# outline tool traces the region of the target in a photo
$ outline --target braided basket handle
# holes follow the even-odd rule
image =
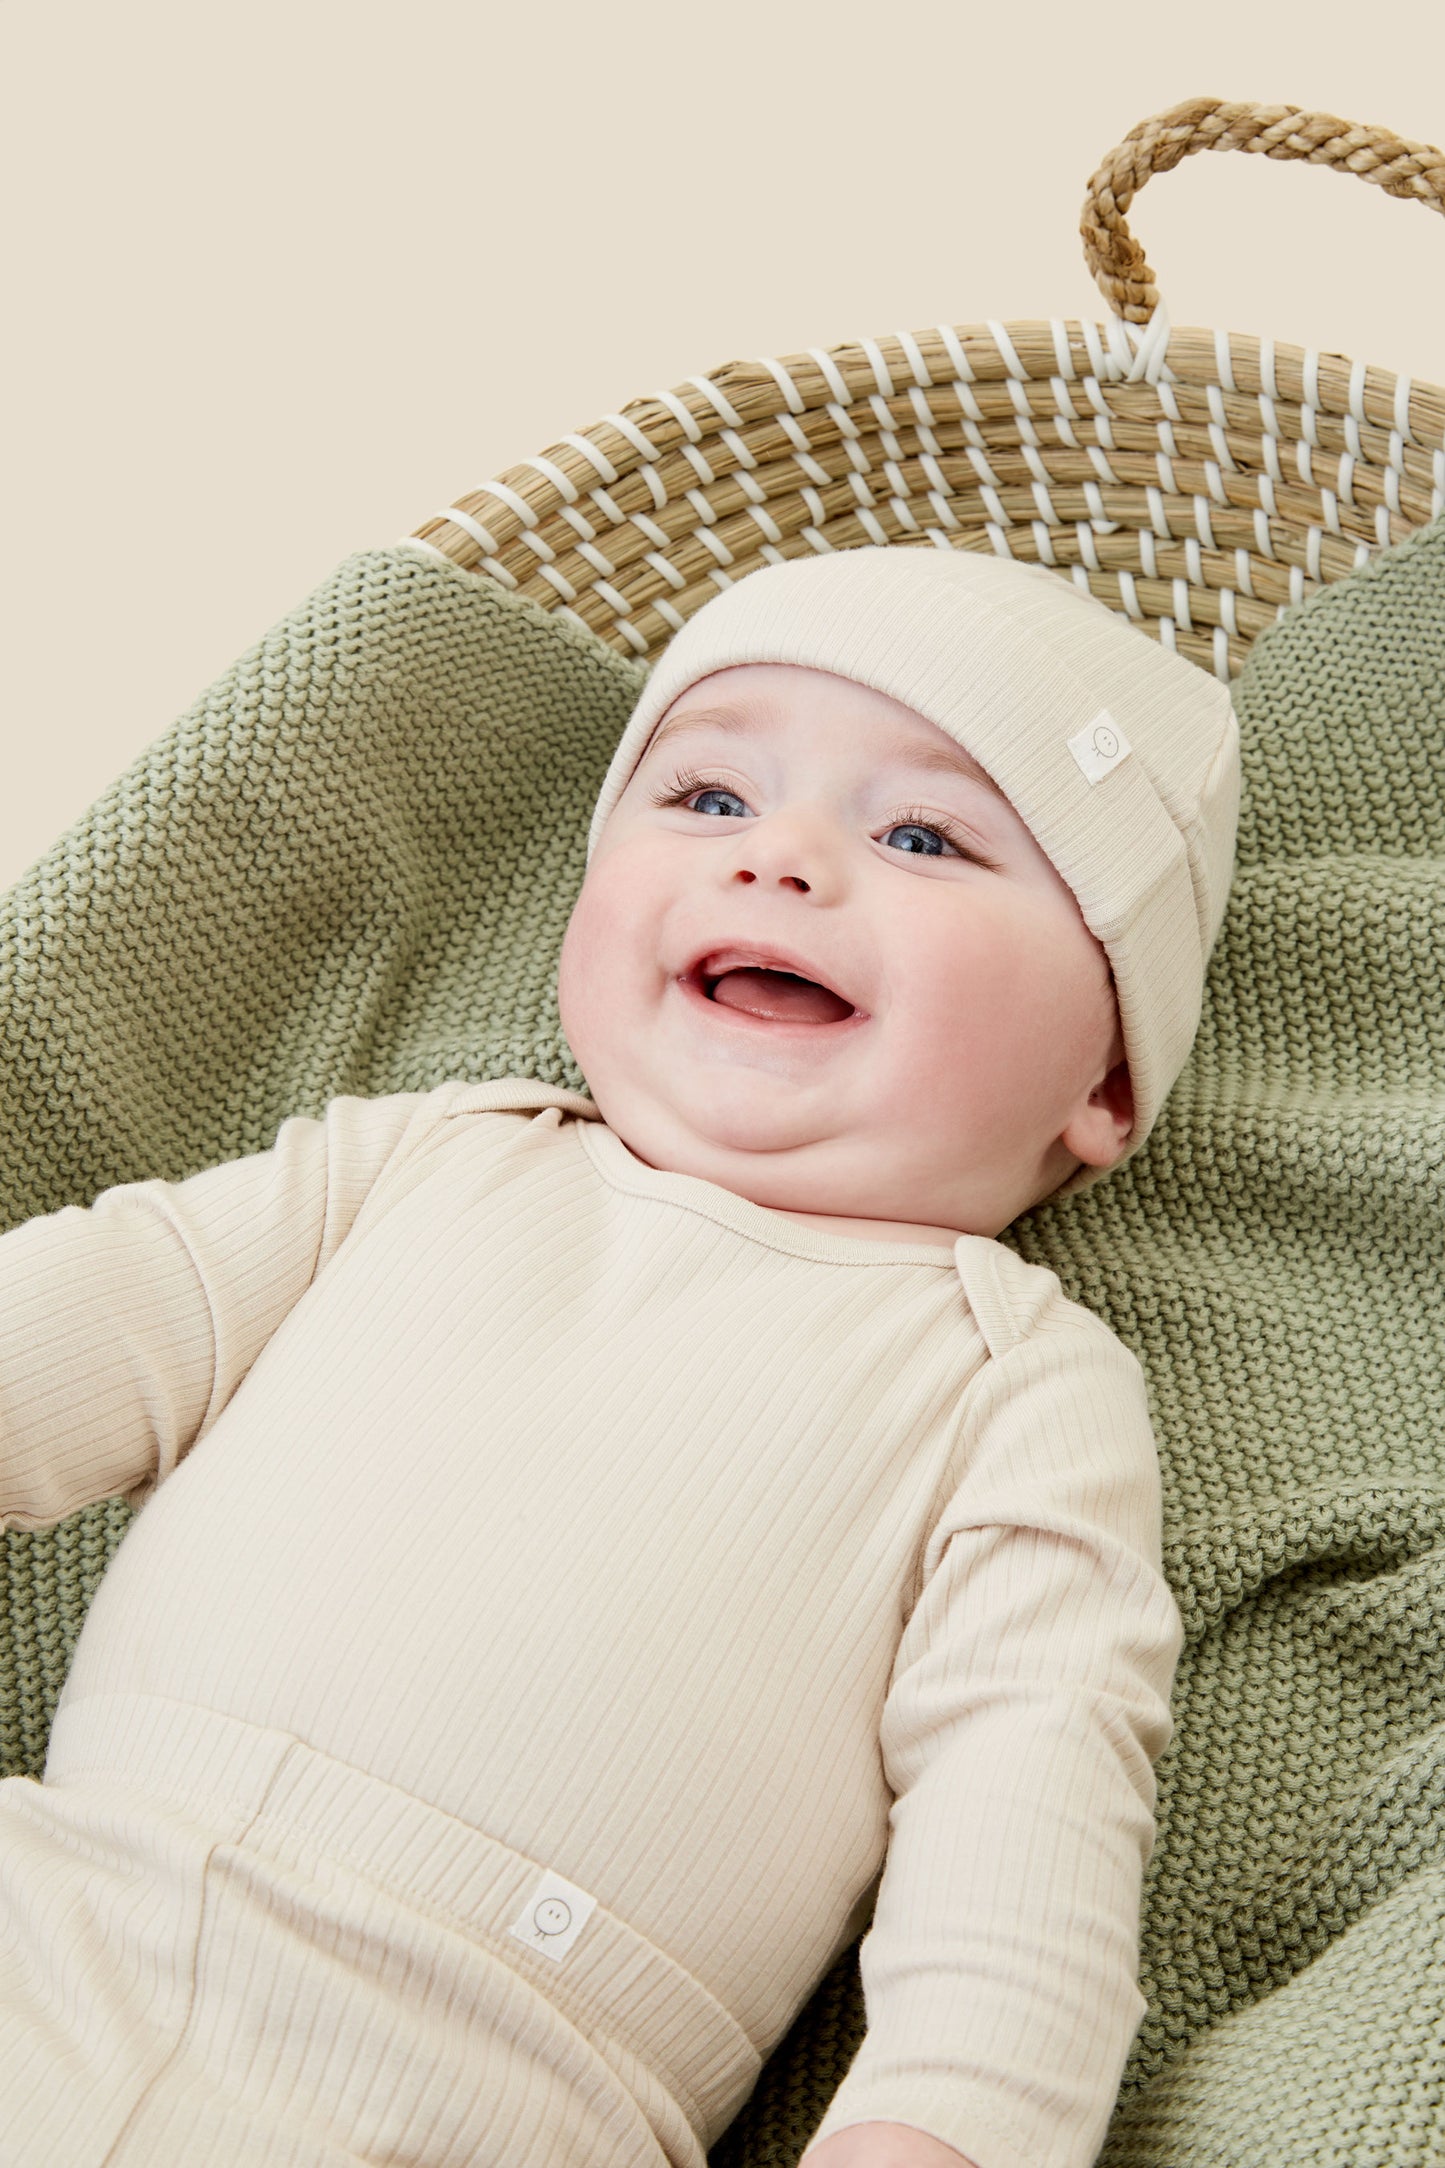
[[[1160,299],[1154,275],[1123,217],[1137,192],[1153,174],[1166,172],[1198,150],[1240,150],[1279,159],[1302,159],[1348,173],[1445,214],[1445,154],[1433,146],[1404,139],[1383,128],[1352,123],[1332,115],[1294,107],[1236,103],[1201,98],[1185,102],[1136,126],[1106,158],[1090,181],[1080,229],[1089,268],[1114,313],[1134,324],[1147,324]]]

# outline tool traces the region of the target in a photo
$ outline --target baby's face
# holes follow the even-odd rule
[[[707,1179],[765,1206],[801,1212],[889,1220],[992,1234],[1064,1181],[1081,1161],[1107,1166],[1121,1155],[1132,1115],[1109,966],[1068,888],[1014,810],[948,734],[897,701],[841,677],[788,664],[725,668],[685,690],[662,720],[601,834],[563,943],[558,997],[565,1033],[604,1119],[646,1164]],[[783,971],[818,983],[811,994]]]

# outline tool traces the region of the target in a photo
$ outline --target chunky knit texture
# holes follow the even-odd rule
[[[1197,1048],[1143,1152],[1098,1188],[1021,1221],[1008,1239],[1110,1323],[1145,1365],[1164,1465],[1165,1565],[1187,1625],[1143,1914],[1141,1982],[1148,2001],[1100,2168],[1277,2168],[1280,2163],[1422,2168],[1445,2157],[1439,2045],[1445,2018],[1445,1265],[1442,1212],[1445,925],[1445,522],[1298,609],[1260,641],[1237,688],[1245,777],[1235,889],[1212,965]],[[427,1089],[451,1076],[527,1075],[579,1087],[554,1010],[555,964],[598,785],[645,671],[527,604],[402,544],[352,557],[148,750],[4,900],[0,934],[0,1216],[7,1225],[128,1180],[182,1175],[270,1144],[286,1113],[318,1114],[335,1094]],[[0,1688],[2,1768],[39,1774],[50,1715],[90,1596],[130,1517],[112,1503],[44,1534],[0,1536],[13,1657]],[[825,1979],[713,2155],[715,2168],[780,2168],[796,2159],[864,2034],[853,1955]]]

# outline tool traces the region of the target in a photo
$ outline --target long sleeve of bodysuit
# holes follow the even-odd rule
[[[1154,1836],[1154,1763],[1172,1735],[1168,1699],[1183,1629],[1160,1565],[1160,1480],[1142,1373],[1135,1359],[1102,1323],[1062,1298],[1052,1274],[1030,1275],[999,1246],[967,1243],[969,1291],[994,1353],[962,1434],[961,1479],[925,1547],[921,1591],[899,1643],[880,1730],[884,1766],[893,1797],[887,1855],[871,1928],[859,1949],[867,2034],[811,2145],[847,2125],[876,2120],[912,2124],[954,2146],[979,2168],[1088,2168],[1103,2141],[1129,2047],[1145,2007],[1137,1981],[1139,1900]]]
[[[338,1248],[388,1163],[405,1151],[413,1125],[434,1123],[447,1086],[441,1092],[332,1098],[321,1118],[290,1117],[268,1150],[208,1168],[178,1183],[153,1180],[107,1188],[89,1207],[69,1206],[0,1235],[0,1526],[26,1530],[49,1526],[90,1503],[116,1495],[140,1505],[218,1418],[263,1347]],[[575,1094],[505,1080],[489,1088],[489,1105],[571,1103]],[[456,1085],[475,1102],[476,1087]]]

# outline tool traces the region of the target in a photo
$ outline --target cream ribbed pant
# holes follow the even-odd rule
[[[0,1782],[0,2154],[4,2168],[336,2168],[357,2162],[447,2168],[705,2168],[704,2139],[736,2105],[739,2058],[756,2063],[732,2019],[693,1977],[600,1905],[560,1965],[508,1935],[543,1872],[536,1863],[424,1802],[283,1734],[161,1697],[129,1695],[71,1703],[57,1717],[43,1786],[19,1777]]]

